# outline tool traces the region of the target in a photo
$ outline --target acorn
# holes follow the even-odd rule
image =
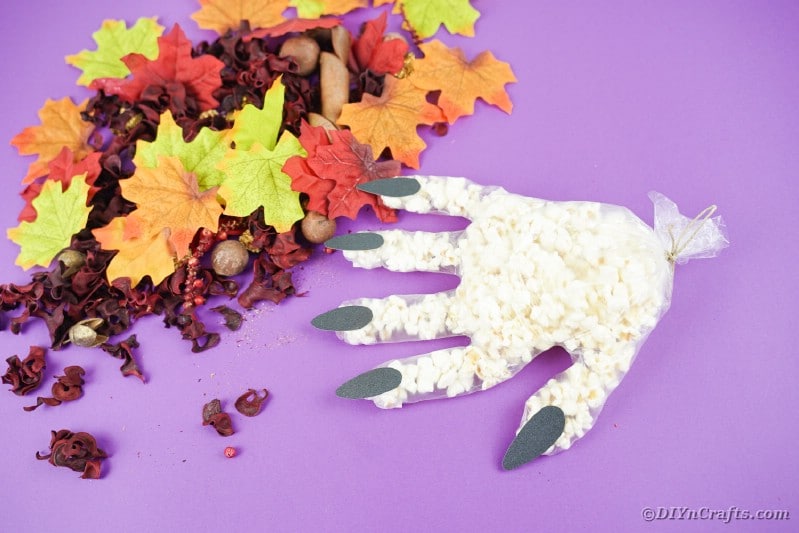
[[[237,240],[226,240],[218,243],[213,250],[211,258],[212,267],[217,274],[224,276],[233,276],[239,274],[247,267],[249,260],[249,253],[243,244]]]
[[[314,211],[309,211],[303,219],[301,223],[301,229],[302,233],[307,240],[312,243],[319,244],[323,243],[334,236],[336,231],[336,221],[330,219],[318,212]]]
[[[70,328],[68,334],[68,340],[77,346],[86,347],[95,347],[106,342],[109,336],[97,334],[97,329],[101,328],[105,322],[100,318],[90,318],[79,321]]]

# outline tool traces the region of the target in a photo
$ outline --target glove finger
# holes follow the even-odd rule
[[[346,259],[352,262],[354,266],[369,269],[382,267],[392,271],[403,272],[417,271],[455,273],[459,264],[457,242],[462,233],[461,231],[435,233],[420,231],[388,230],[384,231],[355,233],[332,238],[324,244],[329,248],[342,250]]]

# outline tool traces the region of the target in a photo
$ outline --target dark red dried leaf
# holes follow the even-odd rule
[[[262,389],[262,396],[257,389],[248,389],[248,391],[241,395],[235,402],[235,407],[238,412],[246,416],[251,417],[257,415],[260,411],[263,403],[269,395],[268,389]]]
[[[63,429],[58,431],[51,431],[50,452],[42,456],[38,451],[35,455],[38,460],[48,460],[52,465],[66,467],[77,472],[82,472],[82,479],[99,479],[101,475],[101,462],[108,457],[107,453],[98,447],[95,439],[91,434],[84,432],[73,433],[69,430]]]
[[[45,348],[37,346],[31,346],[28,355],[24,360],[20,360],[18,356],[15,355],[7,359],[8,367],[6,372],[2,377],[2,383],[11,385],[11,392],[21,396],[35,389],[40,385],[45,367]]]

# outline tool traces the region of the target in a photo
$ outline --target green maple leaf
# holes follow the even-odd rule
[[[324,13],[324,3],[320,0],[290,0],[289,5],[297,9],[297,16],[303,18],[316,18],[321,17]]]
[[[269,150],[273,150],[277,141],[279,130],[282,123],[285,89],[280,75],[273,83],[264,96],[263,108],[259,109],[255,105],[248,104],[236,115],[234,124],[230,131],[231,136],[236,145],[236,150],[249,150],[256,142]]]
[[[61,250],[69,246],[73,235],[85,227],[91,208],[86,206],[89,188],[84,175],[75,176],[66,191],[62,191],[62,183],[46,179],[39,195],[31,202],[38,215],[33,222],[22,222],[19,226],[7,230],[8,238],[19,245],[21,249],[15,263],[25,269],[38,265],[47,267]]]
[[[137,141],[136,148],[136,154],[133,160],[137,167],[157,168],[159,157],[170,156],[178,157],[184,168],[195,175],[201,191],[220,185],[224,179],[225,175],[218,167],[225,154],[230,150],[230,138],[227,132],[219,132],[206,128],[202,128],[196,137],[188,143],[184,140],[182,128],[176,124],[170,111],[168,110],[161,116],[156,137],[153,142]]]
[[[474,36],[474,24],[481,14],[471,6],[468,0],[403,0],[397,4],[403,13],[408,24],[412,27],[418,38],[423,39],[430,37],[436,33],[442,23],[451,34],[461,34],[467,36]]]
[[[288,132],[284,132],[273,151],[256,142],[249,150],[233,150],[228,153],[220,166],[227,173],[227,177],[220,187],[218,193],[225,201],[225,214],[240,217],[247,216],[263,205],[265,222],[275,227],[278,232],[288,231],[294,222],[305,216],[299,201],[299,192],[291,190],[291,178],[281,170],[283,166],[290,157],[298,155],[303,156],[308,155],[300,144],[298,139]]]
[[[67,63],[83,70],[77,84],[89,86],[93,80],[100,78],[124,78],[131,72],[128,68],[120,59],[131,53],[139,53],[150,59],[157,59],[159,52],[157,38],[163,33],[164,27],[158,24],[155,18],[140,18],[132,27],[128,29],[124,20],[105,20],[102,24],[101,29],[95,32],[92,36],[97,45],[96,51],[85,50],[65,58]]]

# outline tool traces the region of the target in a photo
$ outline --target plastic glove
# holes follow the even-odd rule
[[[365,344],[467,335],[472,342],[466,347],[450,348],[387,363],[344,383],[336,393],[343,398],[370,398],[379,407],[390,408],[421,400],[456,396],[490,388],[512,377],[536,356],[554,346],[563,346],[574,362],[527,400],[518,431],[503,460],[504,469],[513,469],[543,454],[551,454],[567,449],[593,426],[599,411],[628,370],[641,344],[670,304],[674,262],[716,255],[727,243],[719,218],[711,219],[712,209],[692,220],[680,215],[673,203],[658,194],[652,196],[656,204],[656,231],[625,208],[590,202],[550,202],[508,193],[503,188],[479,186],[463,178],[416,177],[372,181],[359,188],[381,195],[386,206],[421,213],[440,213],[466,217],[472,222],[464,231],[433,233],[396,230],[352,234],[331,239],[326,246],[343,250],[346,258],[361,268],[383,267],[396,271],[434,271],[456,273],[462,280],[456,289],[438,294],[393,296],[383,299],[357,299],[313,319],[319,329],[335,330],[347,344]]]

